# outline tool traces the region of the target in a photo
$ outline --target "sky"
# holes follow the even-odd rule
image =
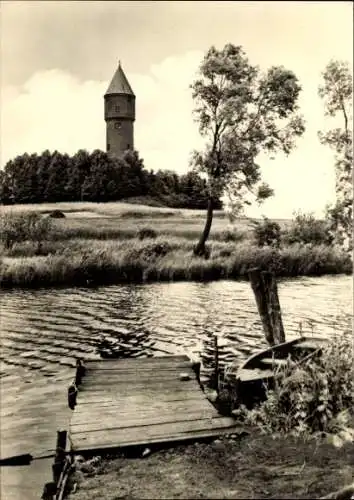
[[[220,49],[227,43],[241,45],[252,63],[265,70],[274,65],[282,65],[295,72],[303,88],[299,103],[307,125],[306,134],[298,141],[296,150],[287,157],[280,154],[273,159],[261,156],[260,161],[263,177],[275,191],[275,196],[265,202],[262,207],[251,206],[246,215],[286,218],[299,210],[321,216],[326,204],[335,201],[333,152],[318,142],[317,131],[325,126],[323,105],[317,93],[323,70],[331,59],[345,60],[353,66],[353,5],[351,1],[302,2],[156,1],[99,1],[27,1],[2,0],[0,6],[1,78],[0,167],[16,155],[54,149],[72,154],[79,149],[105,149],[104,94],[120,61],[136,96],[135,146],[148,169],[170,169],[180,174],[188,171],[191,152],[202,145],[197,125],[193,119],[193,103],[190,87],[205,53],[212,44]]]

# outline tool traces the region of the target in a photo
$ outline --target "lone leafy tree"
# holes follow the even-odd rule
[[[297,114],[298,108],[297,102],[301,88],[294,73],[282,67],[272,67],[263,75],[258,68],[250,64],[242,47],[228,44],[221,51],[212,46],[206,54],[200,66],[200,76],[191,86],[196,104],[195,112],[201,134],[206,140],[204,152],[194,152],[192,162],[195,169],[207,177],[209,194],[207,214],[205,226],[198,243],[193,250],[196,255],[206,255],[205,244],[209,236],[212,223],[214,205],[212,201],[226,190],[232,190],[234,196],[242,206],[246,200],[245,193],[251,192],[260,202],[273,194],[272,188],[261,182],[260,168],[256,160],[261,152],[273,153],[280,151],[290,154],[295,145],[295,138],[302,135],[305,129],[302,118]]]

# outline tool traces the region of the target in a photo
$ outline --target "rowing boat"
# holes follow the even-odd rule
[[[326,339],[311,337],[303,337],[276,345],[256,353],[249,358],[240,366],[233,363],[227,369],[225,375],[227,381],[236,387],[237,399],[238,403],[243,404],[250,409],[256,404],[266,399],[266,388],[272,388],[274,381],[280,374],[283,367],[295,367],[311,358],[321,354],[323,347],[326,343]]]

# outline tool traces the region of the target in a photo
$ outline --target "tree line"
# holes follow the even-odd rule
[[[166,206],[180,208],[203,209],[207,207],[209,195],[206,182],[202,177],[192,170],[183,176],[169,170],[147,171],[137,151],[128,151],[120,158],[113,158],[101,150],[95,150],[91,153],[85,150],[80,150],[72,156],[55,151],[51,152],[47,150],[40,154],[23,154],[9,161],[0,172],[0,203],[5,204],[49,203],[67,201],[84,201],[101,202],[116,201],[133,197],[151,197]],[[217,207],[221,208],[220,198],[215,197],[215,203]]]

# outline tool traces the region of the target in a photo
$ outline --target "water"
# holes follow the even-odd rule
[[[70,413],[67,409],[67,387],[74,374],[75,358],[96,359],[113,351],[125,356],[152,356],[170,354],[187,354],[194,359],[202,352],[204,343],[213,332],[218,334],[220,344],[224,346],[224,361],[242,360],[255,350],[266,346],[251,287],[247,282],[219,281],[206,284],[190,282],[185,283],[113,286],[94,289],[68,289],[0,292],[1,355],[0,359],[1,403],[1,457],[22,453],[40,453],[53,447],[49,442],[55,442],[55,431],[61,427],[67,428]],[[330,336],[346,327],[352,311],[352,276],[337,276],[333,277],[303,278],[279,282],[279,294],[287,340],[298,335],[300,321],[303,333]],[[50,480],[50,462],[38,461],[29,467],[1,469],[2,499],[38,498],[38,486]],[[29,474],[33,485],[33,497],[27,482]]]

